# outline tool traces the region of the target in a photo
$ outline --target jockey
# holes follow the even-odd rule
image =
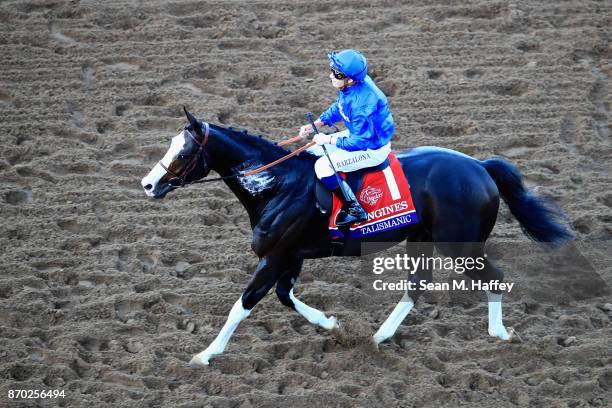
[[[367,74],[367,61],[361,53],[350,48],[337,53],[328,54],[331,70],[330,77],[332,84],[338,91],[338,96],[331,106],[314,122],[318,129],[323,124],[331,126],[342,119],[347,129],[344,131],[328,135],[321,133],[315,135],[314,140],[318,146],[311,152],[323,156],[321,145],[325,145],[336,171],[349,172],[378,165],[385,161],[391,151],[390,142],[394,132],[393,118],[388,106],[387,98]],[[340,186],[327,157],[321,157],[315,163],[315,174],[329,190],[334,192],[343,203],[343,210],[339,214],[335,224],[340,227],[367,220],[368,215],[358,202],[354,193],[345,181],[341,180]],[[299,136],[306,137],[314,130],[310,124],[301,127]]]

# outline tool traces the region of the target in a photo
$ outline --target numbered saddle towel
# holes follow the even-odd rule
[[[375,170],[364,175],[359,189],[355,194],[359,202],[368,214],[368,220],[361,223],[352,225],[347,232],[347,228],[339,229],[335,223],[336,218],[342,207],[342,203],[334,193],[333,198],[333,204],[329,224],[330,233],[333,239],[342,239],[348,231],[351,238],[358,238],[418,223],[418,217],[412,199],[408,183],[400,163],[394,155],[390,153],[388,166],[381,170]]]

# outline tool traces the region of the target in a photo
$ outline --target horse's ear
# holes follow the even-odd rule
[[[203,137],[203,133],[200,124],[191,113],[187,110],[185,106],[183,106],[184,110],[185,113],[188,120],[193,127],[196,133],[199,137]]]
[[[183,106],[184,111],[189,122],[189,123],[193,125],[196,121],[197,122],[193,115],[188,111],[187,110],[185,106]]]

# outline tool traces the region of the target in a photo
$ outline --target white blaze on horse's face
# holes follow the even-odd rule
[[[176,159],[186,143],[185,131],[183,130],[173,138],[169,149],[161,160],[153,168],[148,175],[143,178],[141,182],[146,194],[151,197],[155,197],[159,182],[164,175],[166,175],[166,170],[161,166],[160,162],[167,168],[169,168],[172,162]]]

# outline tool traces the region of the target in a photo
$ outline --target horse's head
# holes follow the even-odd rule
[[[141,181],[144,191],[148,196],[161,199],[171,190],[207,176],[210,170],[208,157],[204,147],[208,141],[209,125],[204,123],[204,127],[184,108],[189,123],[180,133],[173,137],[170,147],[165,155]]]

